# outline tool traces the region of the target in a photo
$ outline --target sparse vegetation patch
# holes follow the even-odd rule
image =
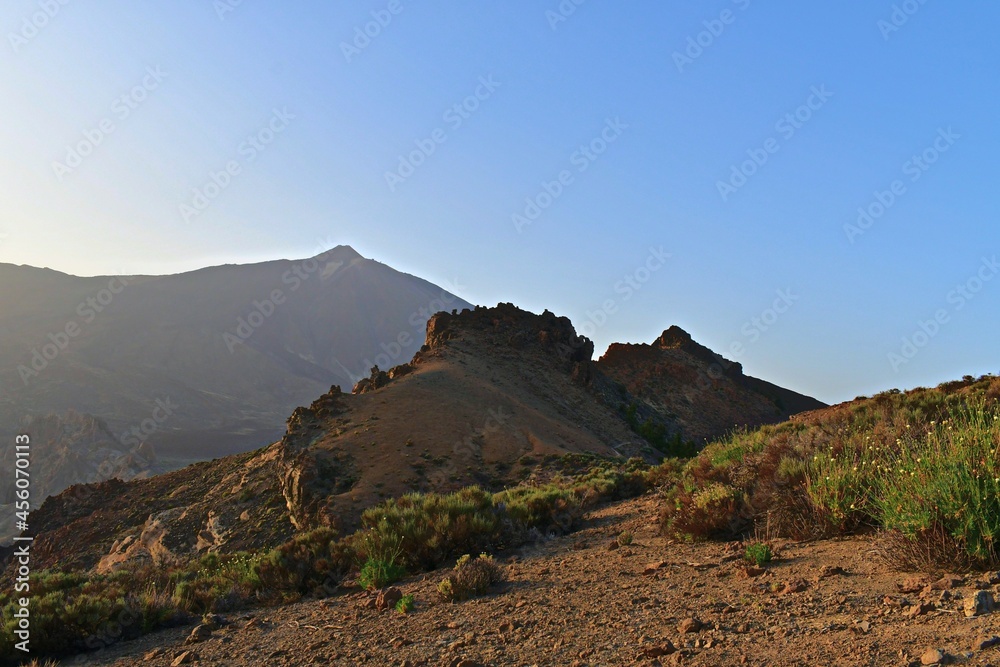
[[[895,545],[881,550],[893,566],[903,568],[996,566],[1000,561],[1000,405],[1000,378],[989,376],[904,392],[893,391],[826,410],[811,418],[739,433],[712,445],[685,465],[678,485],[670,490],[660,519],[666,533],[689,539],[741,536],[765,525],[776,535],[796,537],[832,536],[861,531],[883,531],[882,543]]]
[[[44,571],[31,574],[33,644],[47,656],[61,656],[92,649],[196,618],[207,612],[224,612],[263,604],[288,603],[306,596],[328,596],[336,593],[344,579],[356,570],[358,586],[373,590],[384,588],[408,573],[430,570],[462,554],[501,550],[547,532],[561,533],[574,529],[586,511],[600,501],[634,496],[674,478],[676,466],[671,464],[650,468],[637,459],[620,464],[592,457],[572,457],[544,483],[538,480],[494,494],[473,486],[451,494],[412,494],[383,503],[364,512],[360,530],[343,538],[329,527],[298,534],[277,548],[256,553],[208,554],[188,564],[171,568],[131,567],[106,575]],[[450,578],[454,600],[477,595],[502,577],[502,570],[488,557],[461,560]],[[13,659],[13,625],[7,620],[0,630],[0,659]],[[12,598],[0,591],[0,606],[6,619],[12,619]],[[412,600],[396,608],[404,613],[412,609]]]

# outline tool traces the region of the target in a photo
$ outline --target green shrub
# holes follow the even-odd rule
[[[378,525],[356,535],[358,539],[360,553],[366,558],[359,575],[358,584],[367,590],[377,590],[385,587],[405,576],[406,570],[402,563],[402,536],[395,534],[389,527],[388,522],[383,520]]]
[[[395,606],[395,610],[399,613],[404,615],[412,611],[415,605],[413,594],[407,594],[402,596]]]
[[[257,567],[261,558],[243,552],[231,554],[208,553],[186,569],[175,574],[173,578],[175,582],[172,597],[177,609],[196,614],[230,611],[241,607],[255,599],[262,586]]]
[[[747,562],[755,564],[759,567],[771,561],[773,556],[772,550],[769,544],[761,542],[756,542],[747,545],[744,554],[744,558]]]
[[[872,515],[884,529],[897,531],[914,541],[943,531],[964,548],[969,557],[985,565],[998,563],[997,545],[1000,541],[1000,419],[996,406],[974,405],[964,409],[951,411],[946,420],[933,422],[919,431],[911,430],[890,447],[868,450],[860,468],[868,493],[853,510]]]
[[[400,565],[391,561],[369,558],[362,567],[358,579],[358,584],[368,590],[377,590],[385,587],[401,579],[406,573],[405,569]]]
[[[494,561],[492,557],[482,553],[477,559],[473,560],[470,556],[466,555],[459,559],[451,575],[442,580],[438,587],[439,594],[448,601],[456,602],[469,599],[483,594],[493,585],[506,580],[503,571]]]
[[[854,437],[838,448],[832,447],[813,456],[809,469],[808,492],[811,500],[825,512],[837,530],[846,531],[860,525],[870,525],[897,532],[912,541],[926,541],[944,554],[954,550],[941,540],[949,539],[962,548],[970,559],[985,565],[998,562],[995,544],[1000,538],[1000,460],[996,443],[1000,442],[1000,424],[996,405],[974,400],[962,405],[943,406],[926,396],[921,396],[920,412],[942,417],[925,423],[907,423],[889,439],[874,429]]]
[[[540,487],[517,487],[497,494],[494,499],[514,524],[527,529],[535,528],[562,533],[569,532],[583,516],[585,500],[590,500],[589,493],[596,493],[588,484],[575,491],[553,484]]]
[[[432,569],[463,549],[487,547],[492,541],[499,527],[500,517],[494,509],[492,495],[479,487],[473,486],[448,495],[414,493],[381,504],[364,512],[362,516],[362,531],[375,550],[390,548],[400,552],[400,563],[414,569]]]
[[[356,556],[355,551],[344,541],[337,539],[337,532],[330,528],[324,527],[294,537],[283,545],[265,554],[256,564],[253,573],[259,580],[260,588],[271,597],[278,597],[287,601],[307,594],[330,595],[353,567]]]
[[[716,482],[692,492],[676,487],[670,492],[661,520],[673,535],[686,539],[700,539],[726,536],[735,532],[734,525],[737,521],[737,511],[741,498],[740,492],[730,486]]]
[[[616,541],[619,546],[627,546],[632,544],[633,540],[633,534],[629,531],[623,531],[617,536]]]

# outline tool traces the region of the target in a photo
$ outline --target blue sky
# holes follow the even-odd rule
[[[0,125],[0,260],[80,274],[171,273],[214,264],[309,256],[332,244],[350,244],[363,254],[452,288],[469,301],[489,305],[502,301],[570,316],[602,349],[612,341],[650,341],[671,324],[679,324],[701,342],[743,363],[747,372],[830,401],[999,370],[1000,284],[992,258],[1000,252],[995,200],[1000,108],[996,3],[853,1],[832,4],[717,0],[702,3],[567,1],[438,4],[403,0],[345,3],[209,0],[158,6],[151,3],[11,0],[0,9],[0,80],[5,122]]]

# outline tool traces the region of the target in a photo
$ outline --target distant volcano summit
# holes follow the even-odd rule
[[[350,387],[375,366],[387,367],[408,361],[423,343],[426,321],[437,311],[471,308],[470,304],[445,289],[362,256],[349,246],[338,246],[312,258],[212,267],[175,275],[78,277],[48,269],[0,264],[0,428],[0,442],[13,443],[13,432],[27,419],[56,415],[68,425],[85,423],[78,415],[91,415],[103,426],[82,436],[69,429],[66,441],[88,441],[87,464],[73,467],[80,457],[61,457],[62,445],[40,445],[33,455],[60,457],[67,469],[52,471],[53,493],[74,482],[93,481],[102,449],[113,459],[109,467],[143,443],[154,456],[132,457],[150,462],[153,472],[260,447],[281,438],[288,413],[336,385]],[[94,432],[106,440],[97,447]]]

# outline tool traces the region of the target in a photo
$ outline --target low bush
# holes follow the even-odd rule
[[[208,612],[224,612],[239,608],[254,599],[261,586],[257,568],[261,557],[243,553],[223,555],[215,553],[208,553],[186,569],[176,572],[172,578],[175,584],[172,596],[177,608],[198,615]]]
[[[495,510],[492,495],[476,485],[447,495],[413,493],[381,504],[364,512],[362,516],[362,533],[371,551],[398,550],[402,565],[415,570],[433,569],[455,554],[471,547],[479,549],[484,548],[494,539],[501,518]],[[370,557],[365,546],[361,546],[364,557]]]
[[[516,526],[523,529],[534,529],[561,534],[570,531],[582,517],[587,501],[592,501],[590,486],[575,490],[564,488],[555,484],[539,487],[518,487],[495,494],[494,501],[502,513]]]
[[[932,545],[943,554],[951,553],[958,544],[971,562],[986,565],[999,563],[997,547],[1000,542],[1000,419],[996,405],[978,403],[950,410],[944,419],[909,428],[891,443],[876,443],[868,439],[859,447],[815,454],[809,482],[810,497],[843,525],[870,524],[901,535],[917,544]]]
[[[185,614],[174,605],[169,597],[136,590],[122,576],[96,576],[74,586],[66,586],[75,577],[43,571],[29,580],[39,586],[31,590],[31,641],[34,652],[54,656],[101,648],[121,640],[134,638],[154,627],[164,627],[184,618]],[[4,639],[0,654],[3,659],[13,659],[19,655],[14,649],[16,621],[13,616],[15,601],[6,595],[0,598],[4,620],[1,633]]]
[[[469,599],[484,594],[492,586],[505,580],[504,572],[494,561],[492,557],[482,553],[478,558],[473,560],[468,554],[458,560],[453,572],[440,583],[438,589],[441,596],[448,601],[455,602]]]
[[[273,596],[285,600],[305,595],[330,595],[353,568],[356,554],[350,546],[338,538],[335,530],[324,527],[294,537],[286,543],[262,556],[257,562],[253,573],[257,578],[260,590],[268,592]]]
[[[405,576],[406,570],[400,565],[392,561],[375,558],[370,558],[362,565],[358,579],[358,585],[365,589],[374,591],[390,585]]]

